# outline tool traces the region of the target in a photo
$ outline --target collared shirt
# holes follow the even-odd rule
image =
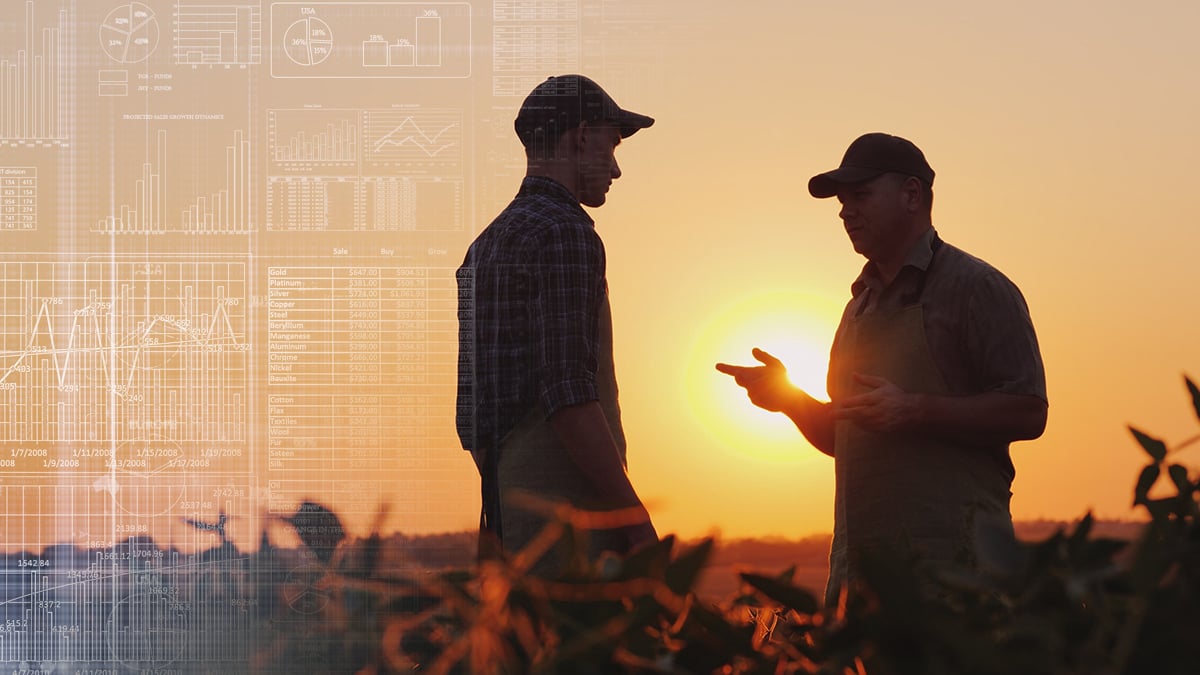
[[[457,430],[464,449],[498,448],[502,440],[533,407],[539,404],[547,418],[562,407],[598,400],[596,381],[599,341],[598,315],[607,292],[605,250],[591,219],[568,189],[550,178],[526,176],[516,197],[472,243],[457,274],[459,298],[459,342]]]
[[[885,285],[873,263],[868,262],[851,287],[853,297],[846,308],[831,350],[831,358],[836,358],[840,337],[848,320],[864,313],[887,311],[921,302],[926,336],[934,360],[951,392],[957,396],[993,392],[1035,396],[1047,401],[1044,366],[1026,302],[1016,285],[991,265],[951,245],[938,242],[936,232],[931,229],[914,245],[897,277]]]

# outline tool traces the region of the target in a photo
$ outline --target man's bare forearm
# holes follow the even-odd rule
[[[819,401],[798,388],[782,411],[796,426],[804,436],[816,449],[830,457],[834,456],[835,427],[831,404]]]
[[[938,436],[977,445],[987,445],[1034,439],[1043,433],[1047,419],[1047,403],[1037,396],[991,392],[968,396],[940,396],[915,394],[914,429]]]

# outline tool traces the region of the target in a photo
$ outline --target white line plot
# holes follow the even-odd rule
[[[174,22],[174,54],[176,65],[249,65],[260,64],[262,59],[262,10],[258,4],[224,4],[185,2],[176,2]]]
[[[368,161],[397,165],[437,167],[449,172],[462,163],[463,149],[462,115],[460,111],[427,109],[386,109],[366,111],[365,138]]]
[[[144,476],[166,469],[186,468],[187,448],[196,443],[240,446],[246,439],[246,272],[241,262],[124,262],[98,260],[74,263],[0,261],[0,306],[4,310],[0,336],[0,440],[34,445],[66,442],[106,444],[106,464]],[[89,461],[63,457],[33,458],[16,469],[87,468]],[[69,467],[47,466],[47,462],[71,462]]]

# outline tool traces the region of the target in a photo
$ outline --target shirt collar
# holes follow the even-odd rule
[[[931,226],[917,241],[910,250],[902,267],[902,275],[904,269],[912,268],[923,274],[928,270],[934,256],[934,242],[937,236],[936,231]],[[883,281],[879,275],[876,265],[869,260],[864,266],[858,277],[854,281],[851,286],[852,296],[858,296],[865,288],[883,289]]]
[[[588,223],[594,226],[594,221],[588,213],[583,209],[578,200],[571,191],[558,181],[547,176],[526,176],[523,180],[517,196],[542,195],[562,204],[573,208],[588,221]]]

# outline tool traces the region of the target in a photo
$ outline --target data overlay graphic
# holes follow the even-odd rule
[[[628,44],[659,35],[626,18],[636,0],[4,0],[0,5],[0,392],[0,675],[367,673],[365,658],[383,658],[375,630],[394,631],[395,612],[426,612],[424,580],[471,561],[478,515],[478,474],[458,435],[459,306],[473,301],[456,276],[469,243],[520,189],[527,162],[512,122],[528,90],[552,74],[587,72],[636,109],[654,111],[655,61],[623,62]],[[344,618],[371,616],[371,631],[346,633]]]
[[[0,335],[0,439],[34,449],[55,448],[55,457],[36,453],[13,460],[9,472],[38,471],[61,464],[78,472],[104,472],[114,467],[142,474],[185,467],[199,445],[242,447],[246,439],[246,370],[245,269],[242,263],[206,262],[122,262],[103,260],[74,263],[7,261],[0,262],[0,304],[3,308],[3,331]],[[64,442],[77,450],[103,449],[61,456]]]
[[[30,230],[36,228],[37,196],[37,174],[36,167],[0,167],[0,230]]]
[[[271,46],[275,53],[270,67],[274,77],[384,78],[465,78],[471,74],[471,4],[464,2],[326,2],[304,3],[277,2],[271,4]]]
[[[60,10],[48,18],[38,18],[33,0],[21,4],[10,3],[5,12],[24,11],[19,32],[0,31],[0,147],[7,145],[59,145],[67,140],[64,104],[64,94],[69,82],[73,53],[68,42],[68,11]]]
[[[113,212],[95,225],[98,232],[120,234],[149,234],[170,232],[224,234],[242,234],[254,229],[253,203],[256,183],[251,178],[252,161],[250,143],[240,130],[234,132],[231,144],[223,147],[224,182],[221,188],[195,197],[174,211],[169,209],[164,174],[169,137],[166,131],[160,129],[156,135],[153,161],[143,162],[139,177],[127,182],[132,183],[131,200],[115,205]]]
[[[269,166],[267,197],[268,230],[329,231],[357,230],[455,232],[464,229],[464,150],[463,111],[414,107],[378,110],[317,109],[269,110],[267,127]]]
[[[174,25],[174,59],[177,64],[196,65],[254,65],[262,62],[262,12],[259,4],[239,3],[222,4],[206,2],[180,1],[175,4]]]
[[[428,444],[428,429],[440,413],[453,408],[453,400],[438,383],[457,371],[457,291],[452,273],[444,268],[381,266],[345,266],[337,267],[271,267],[268,280],[268,408],[269,430],[268,466],[274,498],[290,494],[288,476],[320,476],[345,509],[371,513],[381,495],[413,495],[409,481],[428,481],[438,450]],[[397,479],[375,483],[345,479],[364,471],[373,472],[387,468],[398,471]],[[430,504],[400,497],[405,511],[419,513]]]
[[[102,50],[114,61],[124,64],[138,63],[147,59],[157,48],[159,40],[159,23],[155,14],[149,6],[140,2],[132,2],[113,9],[100,27],[100,42]]]

